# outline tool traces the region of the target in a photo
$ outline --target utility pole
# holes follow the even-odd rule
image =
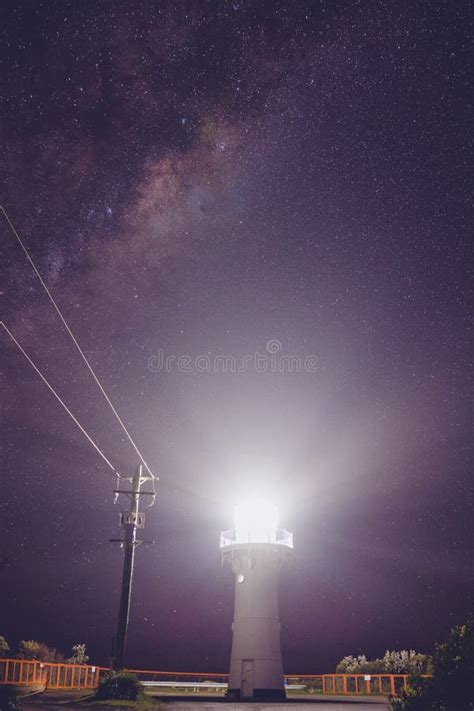
[[[120,515],[121,526],[124,530],[124,537],[120,539],[111,539],[111,541],[120,543],[124,553],[124,557],[120,601],[118,618],[115,639],[113,665],[115,670],[123,669],[130,610],[131,594],[135,555],[135,548],[144,541],[137,539],[137,529],[143,529],[145,524],[145,514],[139,511],[140,496],[146,495],[153,496],[151,506],[154,502],[155,492],[151,491],[141,492],[141,486],[147,482],[154,482],[152,477],[143,475],[141,463],[137,468],[132,478],[121,477],[120,481],[128,481],[131,485],[131,490],[116,489],[114,495],[124,494],[129,497],[130,503],[128,511],[122,511]]]

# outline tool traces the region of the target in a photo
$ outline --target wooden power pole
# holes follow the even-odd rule
[[[113,668],[117,670],[123,669],[130,610],[131,595],[135,555],[135,548],[144,541],[137,538],[137,529],[143,529],[145,522],[145,514],[139,511],[140,495],[156,496],[154,491],[141,492],[141,487],[144,483],[152,481],[152,477],[143,475],[141,463],[137,468],[133,477],[126,478],[122,477],[120,481],[128,481],[131,485],[131,490],[116,489],[115,495],[123,494],[128,496],[130,500],[129,510],[121,512],[120,517],[121,526],[124,530],[124,537],[120,539],[110,539],[114,542],[120,543],[124,553],[124,557],[120,601],[114,648]]]

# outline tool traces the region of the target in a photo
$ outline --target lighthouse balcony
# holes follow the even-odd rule
[[[285,529],[274,529],[269,531],[263,532],[250,531],[244,534],[243,532],[235,529],[231,529],[226,531],[221,532],[220,539],[220,549],[228,548],[248,544],[270,544],[280,546],[291,549],[293,549],[293,534]]]

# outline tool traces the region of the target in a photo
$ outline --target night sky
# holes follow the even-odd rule
[[[138,548],[127,662],[134,667],[226,672],[228,668],[233,600],[233,573],[219,564],[219,532],[231,526],[233,505],[246,493],[262,492],[280,506],[282,524],[295,533],[293,564],[279,578],[285,672],[330,672],[345,654],[383,655],[387,648],[427,650],[468,615],[474,600],[471,417],[469,161],[469,36],[472,19],[468,1],[193,1],[4,1],[0,24],[1,201],[117,409],[159,480],[157,504],[148,511],[144,537],[156,543]],[[93,663],[107,663],[117,615],[122,553],[109,539],[119,535],[119,504],[113,506],[114,475],[71,421],[3,330],[1,334],[1,630],[12,645],[33,637],[68,653],[72,643],[86,641]],[[1,213],[1,318],[121,473],[134,470],[137,457],[84,365]],[[303,367],[297,372],[251,364],[232,373],[213,366],[216,355],[232,356],[238,365],[254,354],[295,357]],[[191,368],[157,368],[159,356],[188,356]]]

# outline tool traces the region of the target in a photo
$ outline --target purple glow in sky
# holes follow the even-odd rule
[[[138,551],[127,659],[140,668],[227,671],[234,580],[219,560],[219,532],[232,526],[232,509],[252,486],[273,493],[284,527],[294,532],[294,557],[279,583],[285,672],[330,672],[345,654],[382,655],[388,647],[427,650],[473,607],[473,582],[471,399],[469,173],[468,2],[249,2],[69,2],[5,2],[1,14],[0,84],[3,98],[1,200],[117,408],[160,481],[156,506],[148,512],[145,537],[157,542]],[[112,505],[115,480],[4,333],[1,339],[1,403],[2,539],[0,601],[3,634],[13,643],[35,637],[66,652],[74,642],[86,642],[93,662],[107,663],[117,612],[122,560],[120,550],[107,541],[118,534],[118,508]],[[133,470],[137,458],[82,364],[4,219],[0,225],[2,318],[121,472]],[[161,352],[194,366],[156,370],[149,360]],[[255,354],[286,359],[280,369],[256,367]],[[246,369],[223,367],[229,357],[237,363],[250,356]],[[289,368],[311,356],[314,368]]]

